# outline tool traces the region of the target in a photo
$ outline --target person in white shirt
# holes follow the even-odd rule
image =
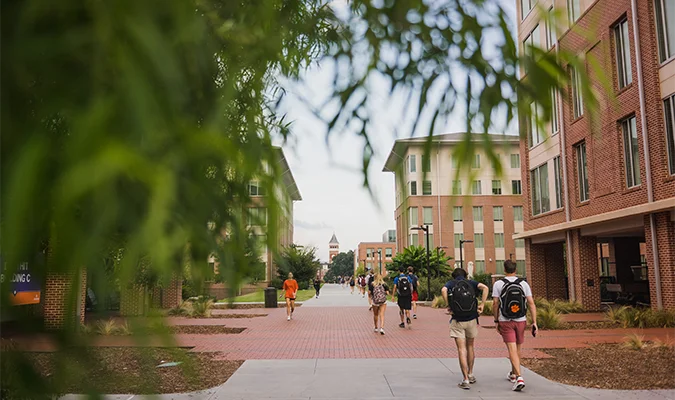
[[[520,369],[520,363],[521,347],[524,342],[525,330],[527,322],[526,312],[529,308],[533,323],[532,333],[535,337],[538,329],[536,322],[536,308],[529,284],[524,280],[516,276],[516,264],[510,260],[504,261],[505,278],[496,281],[493,286],[493,299],[494,321],[507,347],[512,368],[507,377],[513,384],[512,391],[521,391],[525,386]]]

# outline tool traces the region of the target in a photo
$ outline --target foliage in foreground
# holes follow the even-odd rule
[[[605,315],[605,319],[618,324],[625,328],[670,328],[675,327],[675,311],[667,310],[653,310],[650,308],[639,308],[627,306],[610,307]]]
[[[640,350],[644,348],[645,346],[644,335],[632,334],[627,336],[624,339],[623,346],[630,349],[635,350]]]

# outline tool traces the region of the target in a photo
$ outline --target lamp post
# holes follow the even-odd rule
[[[382,249],[378,249],[379,259],[379,274],[382,275]]]
[[[429,236],[429,228],[426,224],[422,226],[410,228],[413,230],[420,230],[425,232],[426,238],[426,247],[427,263],[426,267],[427,277],[427,301],[431,301],[431,293],[430,270],[430,259]]]
[[[474,241],[472,240],[466,240],[462,239],[459,241],[460,245],[459,249],[460,251],[460,268],[463,268],[463,255],[462,248],[464,243],[471,243]]]

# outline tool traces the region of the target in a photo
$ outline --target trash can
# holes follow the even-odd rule
[[[269,287],[264,290],[264,298],[265,308],[276,308],[278,307],[277,296],[277,289],[274,287]]]

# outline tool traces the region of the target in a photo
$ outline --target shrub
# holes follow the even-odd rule
[[[107,320],[109,321],[97,321],[96,326],[96,331],[99,335],[103,335],[107,336],[112,335],[115,333],[116,329],[116,324],[114,320],[112,319]]]
[[[493,301],[491,300],[489,300],[484,303],[484,308],[482,314],[483,315],[493,315]]]
[[[273,287],[278,289],[282,289],[283,287],[283,279],[282,281],[279,277],[271,279],[269,286],[269,287]]]
[[[81,324],[80,327],[80,332],[85,335],[88,335],[92,333],[93,331],[92,327],[89,325],[85,324]]]
[[[657,327],[670,328],[675,327],[675,311],[659,310],[657,311],[649,310],[649,314],[646,316],[648,320],[650,327]]]
[[[559,299],[555,299],[552,303],[549,303],[551,307],[555,308],[558,311],[563,314],[576,313],[586,312],[584,308],[579,302],[575,301],[568,301]]]
[[[441,290],[447,282],[447,278],[432,278],[431,281],[431,293],[434,297],[441,294]],[[427,282],[426,278],[420,278],[418,285],[419,300],[423,301],[427,300]]]
[[[306,290],[308,289],[310,285],[309,286],[309,281],[298,281],[298,286],[299,290]]]
[[[561,315],[556,309],[552,308],[542,308],[541,310],[537,310],[537,324],[538,328],[546,330],[547,329],[551,330],[556,329],[560,326],[561,320]]]
[[[117,328],[115,332],[116,334],[121,335],[128,336],[132,334],[132,332],[128,322],[125,321],[123,324],[118,327]]]
[[[638,308],[623,306],[616,309],[610,308],[605,315],[606,319],[612,322],[619,323],[624,328],[630,328],[675,327],[675,312],[664,310],[657,311],[647,308]]]
[[[168,315],[173,316],[188,316],[190,313],[190,303],[187,301],[183,301],[181,304],[173,308],[168,311]]]
[[[629,307],[625,306],[622,306],[617,308],[611,307],[608,310],[605,314],[605,319],[611,322],[621,324],[625,321],[625,315]]]
[[[551,308],[552,305],[547,299],[543,298],[535,298],[534,300],[536,308],[539,309],[547,309]]]
[[[211,309],[213,305],[213,300],[207,297],[203,296],[199,296],[197,299],[192,302],[191,306],[191,311],[190,316],[193,317],[200,318],[198,317],[205,318],[210,317],[211,313]]]
[[[631,335],[626,336],[623,344],[624,347],[634,350],[640,350],[644,348],[645,347],[644,336],[635,334],[631,334]]]
[[[491,296],[492,288],[492,275],[488,273],[475,273],[472,277],[472,279],[487,286],[489,290],[489,296]],[[480,298],[480,291],[475,295]]]
[[[436,297],[435,295],[431,305],[432,308],[447,308],[448,306],[447,301],[442,297],[444,296],[437,295]]]
[[[658,349],[668,351],[674,346],[673,343],[670,343],[666,341],[663,341],[657,338],[652,341],[652,346]]]

